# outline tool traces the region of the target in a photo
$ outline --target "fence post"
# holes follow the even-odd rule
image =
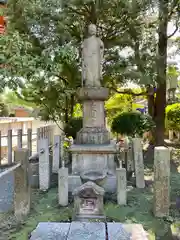
[[[62,167],[62,162],[64,159],[64,142],[65,138],[64,134],[61,135],[60,148],[60,167]]]
[[[17,219],[20,220],[29,213],[31,205],[31,191],[29,179],[29,162],[28,149],[19,149],[14,151],[14,160],[16,163],[20,162],[21,164],[22,165],[15,170],[14,171],[15,182],[14,187],[14,212]]]
[[[60,152],[61,144],[60,146],[61,142],[61,136],[57,135],[55,135],[54,137],[54,141],[53,156],[53,172],[58,173],[58,172],[60,165]]]
[[[11,165],[12,163],[12,129],[9,129],[8,132],[8,165]]]
[[[27,131],[27,147],[29,151],[29,158],[32,154],[32,129],[29,128]]]
[[[39,144],[40,142],[39,149],[39,182],[40,190],[48,190],[50,186],[50,175],[51,173],[50,168],[50,164],[49,147],[49,142],[47,138],[41,138]]]
[[[0,166],[1,164],[2,157],[1,152],[1,130],[0,132]]]
[[[18,129],[17,134],[17,148],[20,149],[22,148],[22,129]]]
[[[36,142],[37,140],[37,152],[39,152],[39,148],[40,134],[40,128],[37,128],[37,135],[36,140],[37,138]]]

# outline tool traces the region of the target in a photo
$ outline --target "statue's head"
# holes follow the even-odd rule
[[[91,23],[88,27],[88,32],[90,36],[96,35],[96,25],[92,24]]]

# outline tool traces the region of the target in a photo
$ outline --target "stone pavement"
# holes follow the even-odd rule
[[[31,235],[30,240],[55,240],[53,239],[60,240],[128,240],[132,239],[137,240],[147,240],[147,235],[143,228],[141,224],[128,224],[114,223],[92,222],[76,222],[68,223],[46,222],[42,222],[38,224],[37,228],[33,231]]]

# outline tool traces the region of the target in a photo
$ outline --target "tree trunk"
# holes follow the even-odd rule
[[[148,94],[147,98],[148,104],[148,113],[153,119],[154,117],[154,105],[155,101],[154,96],[154,88],[150,86],[148,86],[147,89]]]
[[[71,103],[70,110],[70,118],[74,117],[73,116],[75,103],[74,99],[75,97],[73,93],[71,96],[70,105]]]
[[[68,123],[69,119],[69,108],[68,99],[66,95],[65,102],[65,123]]]
[[[167,56],[167,36],[168,14],[168,0],[159,0],[159,22],[158,37],[159,35],[158,46],[157,67],[157,88],[156,92],[155,105],[154,120],[156,125],[155,138],[156,144],[157,146],[164,145],[165,120],[165,116],[166,96],[166,78]]]

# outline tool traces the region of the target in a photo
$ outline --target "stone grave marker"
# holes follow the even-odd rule
[[[103,195],[104,197],[104,189],[94,183],[89,181],[74,190],[73,194],[74,196],[74,218],[77,220],[84,221],[90,219],[99,219],[103,220],[105,219],[104,212]]]

